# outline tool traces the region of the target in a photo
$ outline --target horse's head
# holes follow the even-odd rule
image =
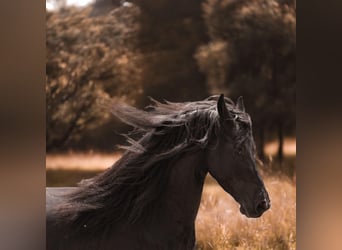
[[[220,127],[216,147],[208,149],[208,167],[209,172],[228,193],[232,195],[235,200],[240,204],[240,212],[249,217],[260,217],[264,212],[270,208],[270,202],[268,194],[256,168],[256,161],[255,146],[252,134],[251,120],[248,114],[245,113],[242,98],[238,99],[235,109],[236,112],[230,112],[227,108],[223,95],[221,95],[217,103],[217,108],[219,116]]]

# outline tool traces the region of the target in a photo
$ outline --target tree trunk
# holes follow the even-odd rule
[[[259,159],[263,162],[264,162],[266,158],[265,155],[264,149],[265,145],[265,140],[264,127],[262,126],[260,126],[258,130],[258,145],[257,150]]]
[[[278,124],[278,138],[279,142],[278,151],[278,160],[281,165],[283,162],[284,155],[283,154],[284,135],[283,134],[283,126],[282,121],[279,121]]]

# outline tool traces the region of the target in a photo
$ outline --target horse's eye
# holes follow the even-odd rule
[[[238,148],[237,149],[237,154],[240,155],[243,153],[243,149],[244,148],[240,147]]]

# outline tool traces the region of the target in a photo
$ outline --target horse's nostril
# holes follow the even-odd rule
[[[256,209],[256,211],[259,212],[257,213],[262,212],[268,209],[269,207],[268,202],[267,204],[266,200],[262,200],[264,201],[261,201],[257,204]]]

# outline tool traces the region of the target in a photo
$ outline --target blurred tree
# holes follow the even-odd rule
[[[95,0],[95,1],[92,5],[91,11],[89,15],[91,17],[99,16],[107,14],[114,9],[119,7],[120,6],[121,6],[124,1],[122,0]]]
[[[204,23],[202,17],[202,13],[200,1],[194,0],[183,1],[179,0],[175,1],[163,0],[135,0],[136,4],[140,6],[142,12],[140,21],[141,29],[138,37],[139,47],[144,57],[142,81],[145,95],[174,101],[185,101],[194,100],[206,97],[208,93],[205,82],[205,75],[199,71],[195,60],[193,56],[198,45],[207,41]],[[144,104],[149,100],[146,98]]]
[[[205,28],[201,15],[201,8],[200,3],[194,0],[185,2],[179,1],[134,1],[137,5],[124,1],[97,0],[93,6],[85,10],[66,9],[59,13],[47,13],[47,129],[47,149],[66,147],[72,145],[80,139],[83,132],[106,122],[107,117],[103,115],[95,104],[95,100],[115,96],[131,97],[128,101],[138,100],[138,106],[143,106],[147,104],[147,96],[175,101],[181,101],[204,98],[207,94],[204,75],[199,71],[193,55],[198,45],[202,42],[206,42]],[[145,99],[139,102],[138,97],[143,91]],[[79,116],[90,118],[95,122],[89,123],[86,119]],[[86,101],[92,103],[87,105],[81,105]],[[114,132],[106,126],[107,131]],[[58,95],[52,90],[57,89]],[[92,134],[99,134],[93,131]]]
[[[295,61],[296,39],[295,28],[296,24],[295,11],[295,3],[290,5],[286,1],[266,0],[208,0],[203,4],[204,16],[208,32],[211,39],[210,43],[199,48],[195,56],[202,71],[207,73],[207,82],[211,89],[222,89],[225,85],[228,89],[228,94],[233,97],[244,95],[248,112],[252,114],[259,154],[260,159],[265,159],[264,151],[265,133],[270,134],[270,130],[277,131],[279,143],[278,159],[281,163],[283,159],[283,147],[284,129],[293,130],[295,126]]]
[[[47,98],[47,150],[70,145],[82,138],[82,134],[102,124],[103,132],[99,133],[100,128],[90,134],[102,135],[105,139],[112,130],[108,124],[107,114],[96,105],[96,100],[117,96],[121,96],[131,102],[136,100],[139,107],[147,104],[147,96],[174,101],[185,101],[205,98],[209,93],[214,94],[222,92],[234,98],[243,95],[249,112],[252,116],[260,158],[264,156],[263,150],[265,139],[270,133],[277,133],[280,143],[278,159],[282,160],[282,144],[284,133],[294,132],[295,124],[295,0],[206,0],[205,2],[196,0],[181,1],[159,0],[135,0],[131,2],[115,0],[97,0],[93,6],[85,10],[66,9],[58,13],[47,13],[47,82],[46,86]]]
[[[110,16],[98,18],[87,18],[90,9],[78,10],[71,8],[59,13],[47,13],[46,46],[47,53],[46,74],[46,130],[46,136],[47,150],[60,149],[79,139],[84,131],[92,129],[107,121],[109,116],[96,102],[116,95],[127,99],[131,103],[131,97],[136,97],[141,94],[140,77],[141,72],[138,66],[141,56],[135,49],[134,38],[139,28],[137,18],[139,10],[135,8],[126,9],[118,8]]]

